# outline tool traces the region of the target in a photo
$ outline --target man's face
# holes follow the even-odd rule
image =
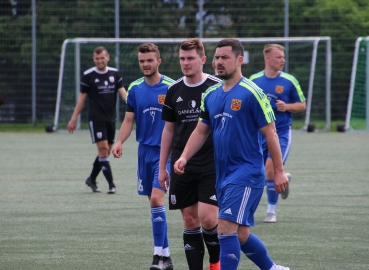
[[[154,52],[143,53],[139,52],[138,55],[138,59],[140,68],[145,77],[150,77],[157,73],[158,72],[158,68],[161,62],[161,59],[158,59],[156,53]]]
[[[189,77],[193,77],[197,74],[202,71],[203,66],[206,60],[205,56],[201,57],[197,54],[196,49],[192,49],[194,50],[184,51],[186,50],[180,50],[179,54],[180,64],[184,76]]]
[[[233,52],[232,51],[232,47],[230,46],[224,46],[226,47],[221,47],[216,49],[215,56],[214,55],[215,61],[215,66],[219,76],[223,79],[225,80],[233,78],[233,77],[237,70],[238,65],[237,64],[237,60]]]
[[[99,54],[94,53],[93,58],[93,60],[97,69],[97,70],[101,71],[105,71],[105,70],[110,59],[109,55],[104,51]]]
[[[266,63],[272,70],[277,71],[283,70],[285,61],[285,56],[283,51],[279,50],[280,49],[273,48],[266,56]]]

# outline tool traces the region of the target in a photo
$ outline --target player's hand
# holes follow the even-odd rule
[[[283,172],[284,173],[275,174],[274,184],[276,192],[279,193],[283,193],[288,185],[289,183],[288,179],[285,173]]]
[[[122,155],[123,150],[122,149],[122,145],[118,143],[118,144],[115,145],[112,150],[112,153],[115,158],[120,158]]]
[[[181,157],[175,162],[174,167],[174,171],[175,173],[180,175],[184,173],[185,172],[184,169],[187,163],[187,160],[185,158]]]
[[[71,119],[68,124],[67,129],[69,133],[73,133],[76,128],[76,121]]]
[[[158,179],[161,187],[165,190],[163,191],[167,191],[170,185],[170,181],[169,174],[167,170],[163,170],[159,169]]]
[[[280,100],[276,100],[276,106],[278,111],[283,112],[287,111],[287,107],[289,105],[284,102],[285,101]]]

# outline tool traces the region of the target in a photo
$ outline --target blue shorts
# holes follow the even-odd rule
[[[290,126],[289,128],[278,131],[277,132],[279,139],[280,146],[282,155],[283,165],[286,162],[290,151],[292,140],[292,134]],[[264,162],[265,162],[267,158],[271,158],[271,157],[268,151],[267,144],[266,140],[264,136],[260,136],[262,137],[262,146],[264,158]]]
[[[164,191],[160,184],[158,180],[159,165],[160,155],[160,147],[143,145],[144,144],[139,144],[138,149],[138,154],[137,177],[137,190],[139,195],[143,195],[150,196],[153,188],[157,188]],[[170,158],[167,165],[167,169],[169,173],[170,167]]]
[[[219,209],[219,213],[218,218],[230,221],[236,223],[240,225],[249,226],[254,226],[254,214],[256,211],[262,196],[263,192],[263,188],[252,188],[244,186],[230,184],[222,188],[217,190],[218,201]]]

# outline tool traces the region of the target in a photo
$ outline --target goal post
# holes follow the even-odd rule
[[[94,48],[98,46],[106,47],[111,57],[109,65],[117,68],[123,78],[124,86],[128,88],[129,83],[142,76],[137,60],[137,46],[143,43],[150,42],[157,44],[161,53],[162,63],[159,68],[160,72],[176,80],[183,76],[180,67],[178,57],[179,46],[185,38],[74,38],[65,40],[62,45],[54,120],[54,130],[65,129],[76,104],[79,94],[81,73],[94,65],[92,58]],[[307,110],[302,113],[294,114],[294,129],[308,131],[308,125],[318,123],[319,130],[330,130],[331,120],[331,102],[330,98],[331,84],[331,37],[285,37],[275,38],[237,38],[243,45],[248,56],[248,63],[242,66],[242,72],[245,78],[264,69],[263,52],[264,45],[269,43],[288,44],[288,57],[287,61],[289,73],[296,77],[299,81],[304,94],[307,99]],[[216,45],[222,38],[202,38],[207,58],[204,68],[204,72],[212,74],[213,70],[211,64]],[[88,118],[86,105],[77,122],[77,129],[84,128],[80,125]],[[124,113],[121,103],[117,108],[118,124]]]
[[[345,131],[362,130],[369,131],[369,36],[365,37],[359,37],[356,39],[351,74],[349,94],[346,117],[345,124]]]

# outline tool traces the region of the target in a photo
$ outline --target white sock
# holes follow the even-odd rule
[[[272,205],[268,204],[267,213],[276,214],[276,205]]]

